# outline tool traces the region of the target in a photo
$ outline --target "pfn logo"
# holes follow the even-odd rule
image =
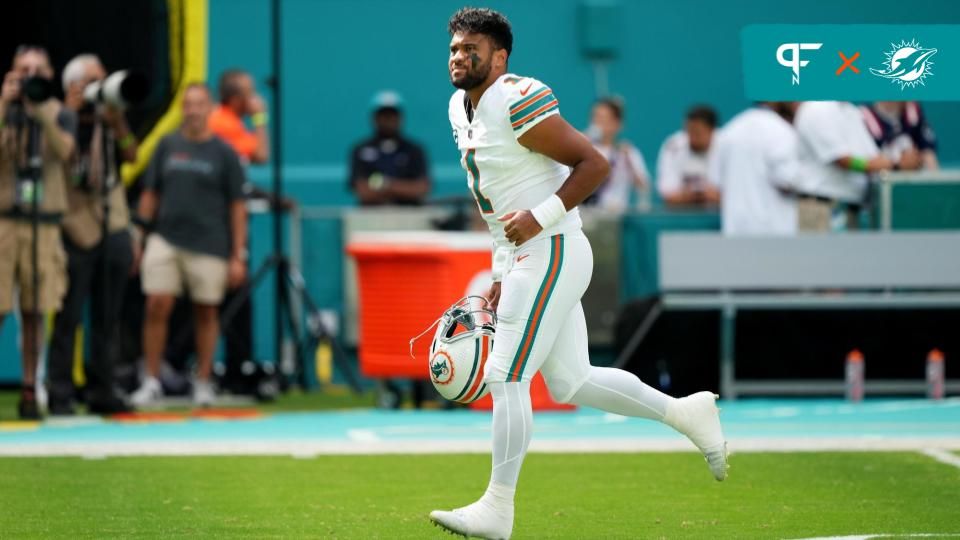
[[[821,48],[822,43],[784,43],[779,46],[776,54],[778,63],[785,67],[791,68],[793,72],[792,85],[799,85],[800,81],[800,69],[808,65],[810,60],[801,60],[800,55],[800,50],[817,50]],[[788,51],[791,53],[789,59],[785,56]]]

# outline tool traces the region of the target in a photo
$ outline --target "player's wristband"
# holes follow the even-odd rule
[[[868,161],[867,159],[860,157],[851,157],[848,166],[849,170],[860,172],[867,172]]]
[[[559,223],[565,216],[567,211],[563,202],[555,193],[547,199],[531,210],[533,216],[543,229],[547,229]]]
[[[251,122],[254,127],[260,127],[266,125],[268,121],[268,116],[266,112],[259,112],[251,115]]]

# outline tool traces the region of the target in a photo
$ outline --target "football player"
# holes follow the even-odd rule
[[[617,369],[593,367],[589,363],[586,325],[580,300],[591,278],[593,261],[590,243],[583,233],[577,207],[608,176],[609,165],[586,138],[561,117],[557,98],[550,87],[535,79],[508,73],[513,38],[510,24],[502,14],[488,9],[462,8],[451,17],[448,28],[451,37],[448,67],[452,84],[458,89],[449,101],[449,115],[467,181],[494,239],[494,284],[487,295],[498,314],[496,337],[483,377],[493,397],[493,458],[491,479],[483,496],[473,504],[451,511],[434,511],[429,515],[434,522],[455,533],[486,538],[509,538],[513,529],[515,488],[533,428],[529,381],[540,370],[555,400],[664,422],[687,436],[703,453],[714,476],[721,481],[727,474],[727,452],[713,392],[702,392],[677,400],[648,386],[631,373]]]

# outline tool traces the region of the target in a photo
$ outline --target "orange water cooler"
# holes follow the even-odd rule
[[[359,233],[352,236],[346,252],[356,260],[359,291],[359,358],[361,374],[376,378],[429,378],[428,356],[432,330],[416,343],[413,351],[416,359],[410,357],[409,340],[421,332],[436,319],[455,301],[469,294],[483,294],[490,286],[491,241],[487,233],[399,231],[395,232]],[[539,373],[532,383],[531,396],[536,410],[573,408],[553,402]],[[476,408],[490,408],[492,404],[489,396],[471,405]]]

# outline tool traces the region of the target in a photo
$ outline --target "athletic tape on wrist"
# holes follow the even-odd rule
[[[547,229],[560,222],[565,216],[567,211],[563,202],[555,193],[547,199],[531,210],[531,213],[543,229]]]

